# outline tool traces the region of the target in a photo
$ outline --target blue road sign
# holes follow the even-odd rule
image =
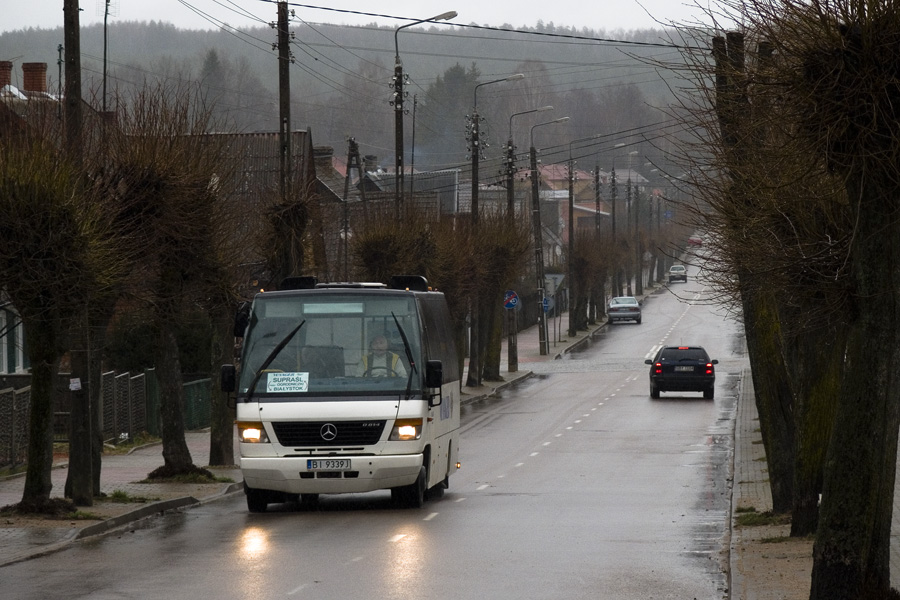
[[[544,297],[542,301],[542,306],[545,313],[549,311],[550,307],[550,298],[548,297]]]
[[[507,309],[513,309],[517,307],[519,302],[518,296],[516,292],[512,290],[506,290],[504,297],[504,307]]]

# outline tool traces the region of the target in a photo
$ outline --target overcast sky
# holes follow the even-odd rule
[[[540,20],[547,23],[612,31],[619,29],[657,28],[671,23],[692,24],[709,21],[702,8],[716,3],[712,0],[523,0],[516,3],[497,0],[384,0],[364,2],[357,0],[309,0],[304,4],[288,2],[289,7],[296,12],[296,18],[307,22],[362,25],[375,21],[385,25],[400,25],[408,21],[392,19],[388,17],[424,19],[455,9],[459,16],[451,22],[495,26],[507,23],[516,27],[533,26]],[[276,3],[265,0],[109,0],[111,24],[117,21],[164,21],[186,29],[209,29],[224,21],[235,28],[264,24],[276,20]],[[56,28],[63,24],[62,0],[0,0],[2,11],[0,31],[33,28]],[[81,0],[81,25],[102,22],[107,0]],[[361,11],[380,14],[386,17],[354,14],[347,11]]]

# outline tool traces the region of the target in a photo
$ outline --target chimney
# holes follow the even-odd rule
[[[364,155],[364,168],[365,172],[374,172],[378,170],[378,157],[375,155]]]
[[[0,88],[11,84],[11,76],[13,64],[11,61],[0,61]]]
[[[317,146],[313,148],[313,154],[314,164],[318,175],[329,173],[334,169],[332,161],[334,150],[332,146]]]
[[[47,93],[47,63],[23,63],[22,65],[24,80],[23,87],[23,91],[28,92]]]

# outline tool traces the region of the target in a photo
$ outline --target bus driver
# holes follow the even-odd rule
[[[384,335],[377,335],[370,343],[370,351],[362,357],[361,371],[360,376],[365,377],[407,377],[407,372],[405,367],[398,354],[388,351],[388,341]]]

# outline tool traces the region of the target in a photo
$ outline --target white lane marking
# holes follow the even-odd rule
[[[536,456],[540,453],[535,451],[536,452],[533,452],[528,456],[532,457]]]
[[[462,497],[457,499],[456,498],[455,502],[461,502],[465,500],[467,498],[463,497]]]
[[[542,445],[546,447],[547,446],[548,446],[553,443],[550,441],[546,441],[548,442],[544,442]]]
[[[481,491],[489,487],[489,485],[488,484],[484,484],[475,489],[477,490],[475,491]]]
[[[399,535],[392,536],[389,540],[389,542],[394,543],[398,542],[407,536],[405,535],[407,534],[397,534]]]
[[[288,596],[293,595],[301,591],[306,588],[308,584],[303,584],[288,592]]]
[[[437,512],[433,512],[422,519],[425,521],[429,521],[435,518],[438,514]]]
[[[516,464],[515,467],[520,467],[524,466],[525,463],[524,462],[520,462]]]

